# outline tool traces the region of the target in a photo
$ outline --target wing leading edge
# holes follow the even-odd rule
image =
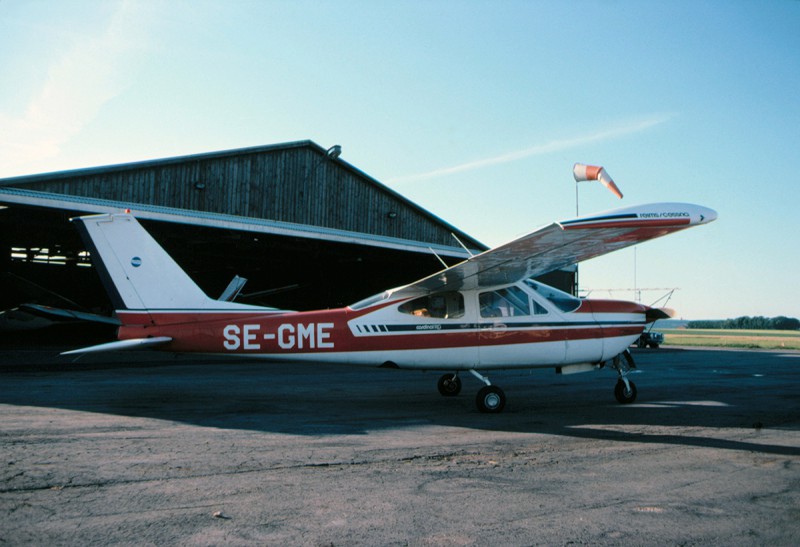
[[[445,290],[470,290],[497,285],[514,283],[532,276],[538,276],[636,244],[695,226],[709,223],[717,218],[717,213],[710,208],[684,203],[655,203],[624,208],[547,225],[531,233],[483,253],[421,280],[393,291],[394,295],[410,295]]]

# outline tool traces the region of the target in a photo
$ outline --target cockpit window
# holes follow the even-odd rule
[[[549,286],[527,278],[524,282],[535,291],[539,295],[548,300],[563,312],[571,312],[577,309],[581,304],[581,300],[569,294]]]
[[[505,288],[489,292],[484,292],[479,295],[479,301],[481,317],[505,317],[526,316],[530,315],[529,295],[523,290],[515,286]]]
[[[462,294],[458,292],[452,291],[423,296],[409,301],[399,306],[398,311],[408,314],[420,317],[427,317],[444,319],[459,318],[464,316],[464,300]]]

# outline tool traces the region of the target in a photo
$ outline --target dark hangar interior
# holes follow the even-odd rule
[[[343,160],[339,145],[326,149],[311,141],[295,142],[116,165],[0,179],[0,311],[30,303],[110,315],[113,310],[75,227],[68,220],[74,216],[130,210],[208,295],[217,298],[235,275],[249,279],[236,301],[297,310],[320,309],[346,305],[386,289],[414,281],[442,269],[440,259],[452,265],[470,256],[456,238],[474,254],[487,247]],[[571,280],[558,272],[544,282],[571,289]]]

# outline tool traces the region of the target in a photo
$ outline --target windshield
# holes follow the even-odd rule
[[[564,312],[570,312],[576,310],[581,304],[581,300],[569,294],[549,286],[527,278],[524,282],[539,295],[543,297],[556,306],[560,310]]]

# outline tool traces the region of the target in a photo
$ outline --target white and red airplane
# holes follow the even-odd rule
[[[660,203],[626,208],[552,224],[413,283],[390,290],[344,308],[299,312],[210,299],[130,214],[101,214],[75,219],[115,307],[120,324],[117,341],[72,351],[66,354],[150,347],[173,352],[217,353],[263,359],[387,366],[408,369],[448,371],[437,382],[441,395],[456,396],[461,390],[460,372],[466,371],[485,384],[476,395],[477,408],[482,412],[499,413],[505,406],[505,393],[480,372],[497,369],[554,367],[560,373],[582,372],[608,365],[619,374],[614,394],[620,403],[631,403],[636,399],[636,386],[626,376],[634,364],[627,349],[640,335],[648,323],[665,316],[665,312],[632,302],[580,299],[536,281],[532,278],[634,244],[715,220],[715,210],[684,203]]]

